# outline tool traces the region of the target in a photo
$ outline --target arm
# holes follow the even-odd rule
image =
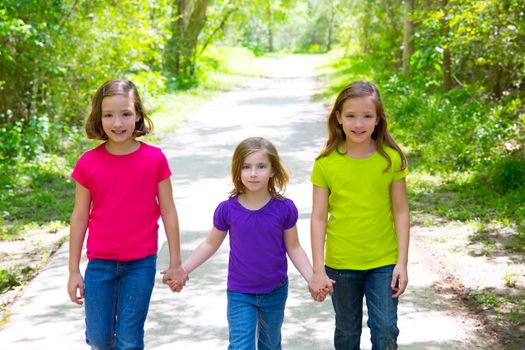
[[[199,245],[191,255],[184,261],[183,266],[186,271],[190,273],[206,261],[216,252],[223,242],[226,236],[226,232],[213,227],[211,231],[206,240],[199,244]]]
[[[284,231],[284,242],[286,247],[287,253],[291,260],[294,265],[301,274],[308,284],[310,282],[313,275],[313,270],[309,260],[304,250],[300,244],[298,237],[297,226],[295,225],[289,229]]]
[[[163,282],[166,283],[171,280],[177,281],[178,283],[176,288],[171,290],[179,292],[181,290],[188,278],[186,273],[182,267],[180,253],[180,235],[177,212],[173,198],[171,182],[169,177],[158,184],[157,194],[161,216],[165,230],[168,244],[170,264],[167,270],[163,271]]]
[[[74,303],[82,305],[84,294],[84,285],[82,276],[79,268],[83,245],[88,224],[91,201],[90,191],[78,183],[76,183],[75,198],[75,202],[74,207],[70,221],[69,258],[69,275],[67,289],[70,299]]]
[[[391,285],[392,289],[396,292],[391,297],[396,298],[403,294],[408,284],[408,274],[407,270],[408,258],[410,222],[405,178],[392,182],[391,189],[392,210],[398,245],[398,259],[393,273]]]
[[[335,282],[327,277],[324,266],[324,253],[326,229],[328,214],[328,204],[329,190],[324,188],[313,185],[313,199],[311,219],[311,239],[313,268],[313,274],[310,286],[311,291],[319,292],[328,285],[330,294],[332,290],[331,284]],[[322,301],[319,297],[315,300]]]

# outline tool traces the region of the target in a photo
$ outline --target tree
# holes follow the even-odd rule
[[[411,18],[414,7],[414,0],[404,0],[405,13],[404,14],[404,24],[403,47],[402,70],[404,75],[408,78],[410,73],[410,58],[414,50],[413,45],[412,37],[414,32],[414,24],[412,18]]]
[[[183,84],[188,81],[192,82],[195,71],[196,53],[199,36],[206,23],[206,13],[208,6],[208,0],[178,0],[173,2],[173,15],[171,29],[171,37],[168,41],[165,53],[166,57],[166,62],[165,67],[168,73],[172,74]]]
[[[450,42],[449,35],[450,37],[449,17],[448,19],[449,13],[448,6],[449,0],[441,0],[440,4],[443,14],[441,18],[442,32],[442,37],[444,38],[443,53],[442,72],[443,70],[443,86],[445,91],[448,91],[452,89],[452,72],[451,51],[449,42]]]

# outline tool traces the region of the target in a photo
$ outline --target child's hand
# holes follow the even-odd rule
[[[397,298],[404,293],[408,284],[408,274],[406,266],[401,264],[397,264],[394,268],[392,276],[391,287],[395,294],[392,294],[392,298]]]
[[[82,276],[79,271],[78,273],[70,274],[68,279],[67,290],[71,301],[79,305],[83,305],[84,291],[84,284]],[[78,290],[78,295],[77,293]]]
[[[189,278],[187,273],[182,266],[177,267],[169,269],[161,272],[163,275],[163,283],[169,286],[172,292],[180,292]]]
[[[320,302],[324,301],[326,297],[328,294],[328,290],[322,289],[320,291],[314,290],[310,287],[309,286],[309,290],[311,295],[314,300]]]
[[[328,278],[328,276],[323,272],[319,273],[314,273],[308,285],[311,294],[313,299],[320,302],[324,301],[327,295],[332,295],[333,291],[333,285],[335,281]]]

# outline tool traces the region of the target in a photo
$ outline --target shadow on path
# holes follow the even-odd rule
[[[309,177],[313,162],[325,141],[325,107],[311,102],[311,96],[318,92],[312,69],[315,58],[300,56],[277,61],[270,67],[273,78],[253,80],[241,88],[225,93],[206,104],[186,123],[175,132],[163,138],[160,145],[168,158],[173,174],[173,189],[180,220],[182,256],[186,258],[207,235],[211,227],[213,211],[218,203],[226,198],[231,186],[229,171],[231,156],[236,145],[243,139],[250,136],[268,137],[276,146],[291,174],[292,179],[287,192],[299,209],[298,226],[302,245],[309,254],[309,215],[311,208],[311,188]],[[223,349],[227,347],[228,335],[226,316],[226,282],[228,251],[228,240],[210,260],[192,274],[186,287],[181,293],[173,294],[161,282],[160,271],[168,266],[168,257],[164,233],[159,231],[158,273],[146,327],[146,349]],[[67,243],[57,253],[44,271],[33,281],[13,308],[9,321],[0,328],[0,349],[44,349],[53,348],[76,349],[87,348],[84,343],[83,309],[70,303],[66,294],[67,271]],[[424,350],[480,349],[474,322],[454,314],[455,310],[432,290],[432,281],[440,277],[432,275],[413,258],[410,266],[411,286],[400,302],[400,348]],[[283,346],[287,349],[332,349],[334,318],[331,302],[317,303],[311,300],[305,283],[290,262],[289,267],[290,286],[283,331]],[[362,349],[370,349],[369,334],[365,325],[363,330]],[[84,259],[81,268],[85,267]]]

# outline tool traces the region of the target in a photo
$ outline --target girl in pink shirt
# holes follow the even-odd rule
[[[83,154],[76,164],[72,176],[76,183],[75,202],[70,225],[70,245],[68,291],[71,301],[81,305],[85,299],[86,327],[86,342],[94,349],[134,348],[143,349],[144,327],[155,277],[157,248],[158,220],[162,216],[169,246],[170,264],[164,275],[164,280],[182,281],[174,291],[180,291],[188,277],[181,267],[179,230],[177,212],[172,196],[170,177],[171,173],[166,158],[160,149],[138,141],[136,137],[147,134],[152,128],[152,124],[145,111],[134,83],[127,80],[110,80],[102,85],[95,94],[92,101],[92,109],[86,124],[86,133],[89,138],[105,141],[97,147]],[[86,232],[88,230],[87,247],[88,264],[83,278],[78,267]]]

